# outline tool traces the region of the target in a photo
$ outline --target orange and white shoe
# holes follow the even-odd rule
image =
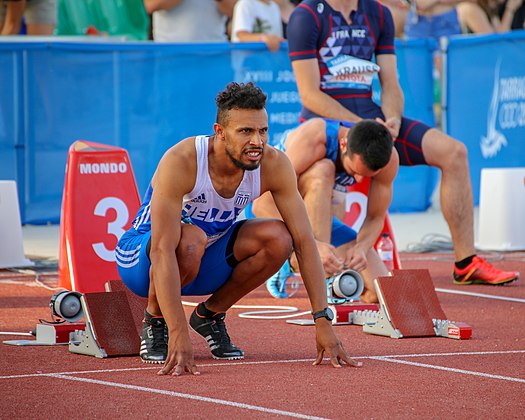
[[[492,265],[482,258],[474,255],[472,262],[466,267],[462,269],[458,269],[455,265],[453,274],[454,280],[454,284],[462,285],[477,284],[499,285],[512,282],[519,278],[519,272],[510,272],[497,269]]]

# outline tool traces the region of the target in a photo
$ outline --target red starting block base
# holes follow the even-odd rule
[[[9,340],[3,342],[7,344],[24,346],[39,345],[55,345],[68,344],[70,341],[70,335],[76,331],[83,331],[86,325],[82,322],[73,323],[65,322],[58,324],[45,324],[43,323],[37,324],[35,332],[36,338],[35,340]]]
[[[354,324],[354,319],[357,313],[376,312],[380,309],[378,304],[354,303],[350,303],[346,304],[336,305],[330,307],[334,313],[334,324]]]

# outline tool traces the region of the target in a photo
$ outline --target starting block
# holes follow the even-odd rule
[[[121,281],[110,281],[106,287],[109,291],[85,293],[80,299],[85,316],[86,323],[84,331],[77,330],[70,335],[69,352],[103,358],[117,356],[130,356],[139,354],[141,325],[144,311],[147,303],[147,299],[136,296],[129,291]]]
[[[472,328],[465,323],[448,320],[439,302],[428,270],[394,270],[393,275],[386,277],[380,277],[374,281],[375,287],[379,302],[379,310],[375,316],[363,317],[363,331],[371,334],[387,336],[393,338],[438,336],[457,339],[469,339],[472,335]]]
[[[428,270],[417,269],[412,270],[394,270],[392,276],[380,277],[373,282],[378,296],[379,304],[352,303],[330,306],[335,315],[333,324],[338,325],[350,324],[363,326],[363,331],[370,334],[386,336],[393,338],[437,336],[456,339],[469,339],[472,335],[472,328],[464,322],[457,322],[448,320],[438,300],[430,274]],[[312,320],[287,320],[288,323],[303,325],[315,325]]]

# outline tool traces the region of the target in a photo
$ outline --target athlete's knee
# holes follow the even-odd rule
[[[444,160],[442,168],[444,171],[448,171],[456,173],[461,172],[468,171],[468,154],[467,147],[461,142],[457,140],[452,140],[448,149],[448,158]]]
[[[444,172],[452,172],[468,170],[468,152],[465,144],[447,135],[436,130],[430,130],[431,136],[424,138],[424,145],[425,157],[428,163],[439,168]]]
[[[190,226],[186,227],[184,226],[181,233],[181,238],[176,253],[179,266],[182,276],[182,271],[193,271],[197,272],[202,258],[205,252],[207,244],[207,238],[205,232],[195,226]]]
[[[328,188],[332,189],[335,178],[335,165],[330,159],[323,159],[314,163],[302,176],[302,188],[308,190]]]
[[[287,257],[291,254],[293,247],[293,243],[292,238],[284,222],[277,220],[272,220],[264,230],[263,236],[261,238],[262,245],[266,254],[270,257]]]
[[[452,153],[456,161],[461,164],[468,164],[468,150],[465,144],[457,140],[454,140],[452,149]]]

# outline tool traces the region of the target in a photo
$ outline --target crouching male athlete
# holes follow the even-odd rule
[[[392,197],[392,185],[399,166],[399,159],[394,150],[393,139],[387,128],[373,120],[363,120],[357,124],[314,118],[305,122],[295,129],[286,133],[275,147],[285,152],[292,163],[298,179],[299,191],[305,202],[307,211],[324,267],[327,278],[347,268],[361,272],[365,287],[361,300],[365,302],[377,302],[377,296],[373,284],[375,277],[388,275],[388,271],[373,247],[381,232]],[[351,228],[332,216],[332,204],[338,204],[337,196],[344,198],[345,187],[361,181],[366,177],[371,177],[366,217],[358,234]],[[252,210],[255,217],[280,217],[270,194],[264,194],[253,203]],[[286,281],[286,273],[273,276],[267,281],[267,288],[273,296],[280,297],[279,291],[283,290],[283,285],[273,283]],[[294,257],[290,265],[295,266]]]
[[[356,366],[362,365],[348,356],[332,328],[331,313],[327,306],[324,272],[304,204],[299,193],[293,168],[285,154],[267,145],[268,135],[268,117],[265,108],[267,96],[252,83],[243,84],[231,83],[216,96],[217,112],[214,135],[189,137],[169,149],[161,159],[132,227],[121,237],[116,250],[118,269],[123,281],[136,294],[149,297],[142,332],[141,357],[144,362],[165,363],[159,374],[198,373],[181,299],[182,295],[212,295],[194,309],[189,321],[191,328],[206,339],[215,359],[243,359],[244,352],[232,344],[225,325],[225,312],[241,298],[259,286],[283,264],[294,247],[310,301],[316,328],[317,354],[314,364],[321,364],[325,351],[334,367],[340,367],[341,363]],[[257,219],[237,221],[237,217],[247,205],[264,192],[271,193],[282,219]]]

